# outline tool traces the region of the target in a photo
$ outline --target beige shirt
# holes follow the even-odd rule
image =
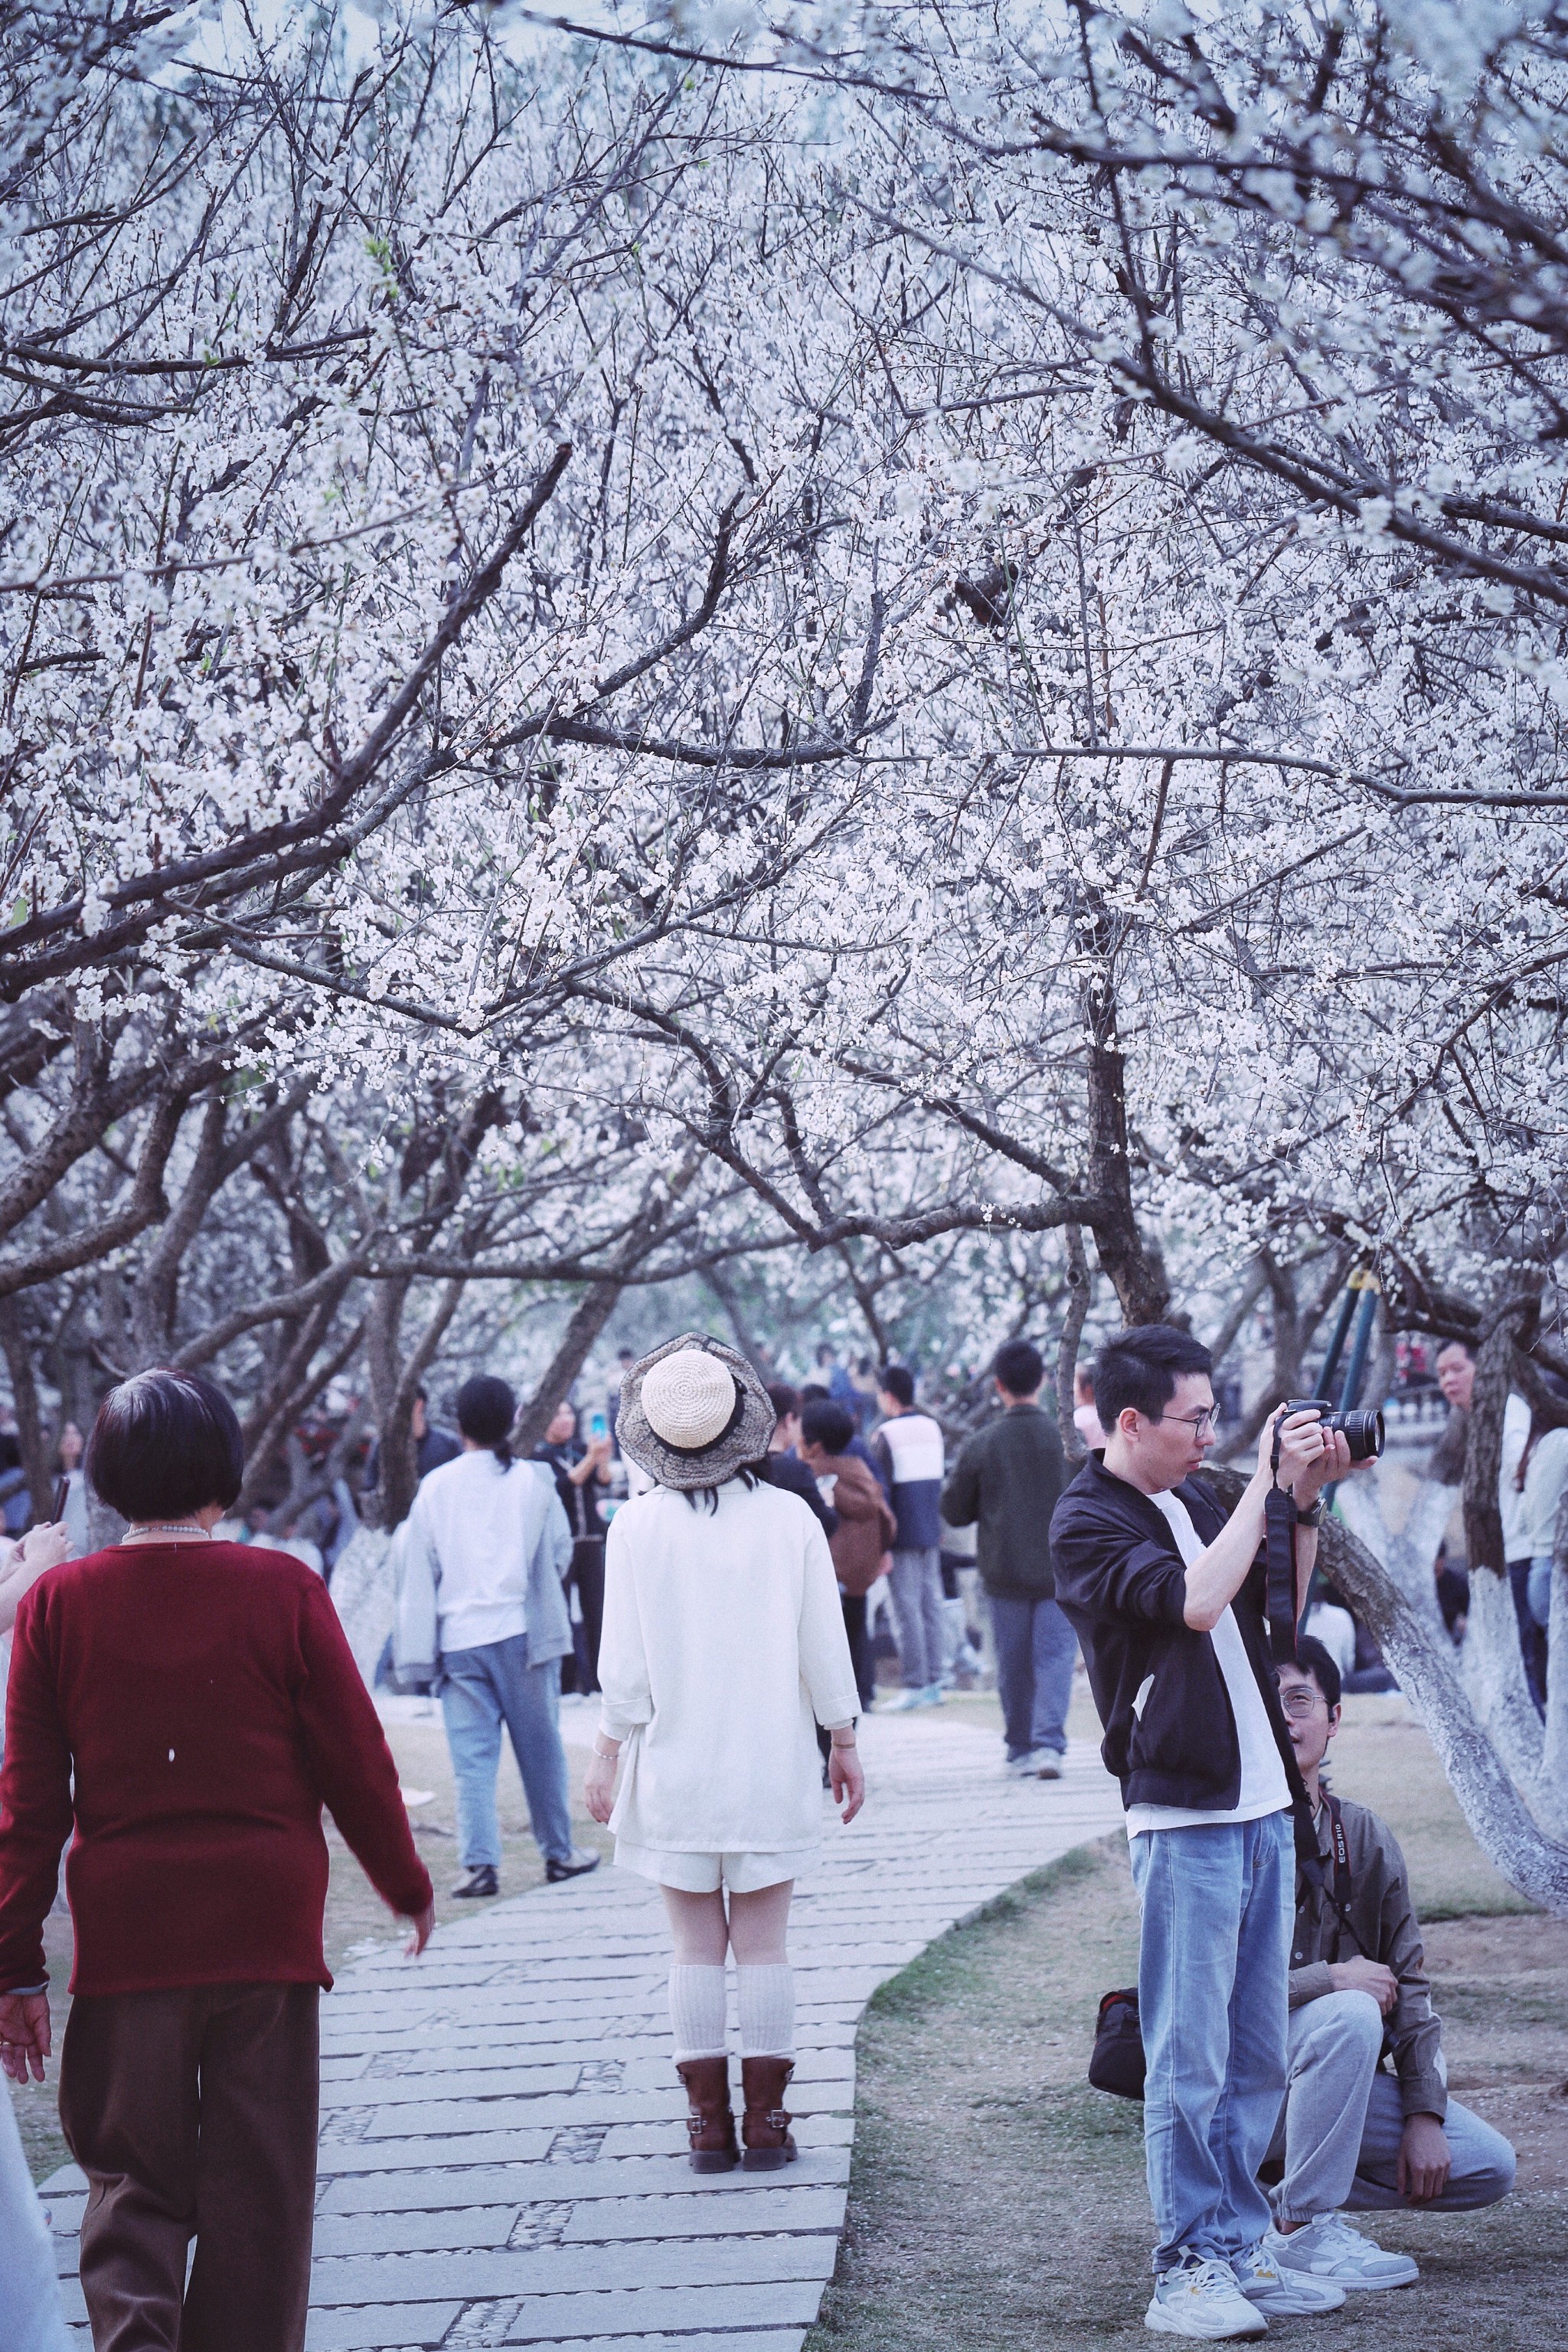
[[[606,1536],[605,1616],[599,1658],[604,1735],[626,1743],[611,1829],[632,1844],[668,1852],[761,1853],[807,1848],[819,1843],[825,1818],[816,1723],[837,1728],[854,1720],[860,1706],[827,1540],[805,1501],[786,1490],[731,1480],[719,1489],[716,1509],[661,1486],[618,1509]]]

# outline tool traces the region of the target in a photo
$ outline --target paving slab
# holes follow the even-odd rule
[[[1015,1781],[1003,1774],[995,1738],[933,1711],[866,1720],[861,1736],[870,1792],[865,1812],[847,1831],[831,1817],[820,1858],[799,1884],[790,1929],[797,1990],[797,2070],[789,2095],[800,2159],[782,2174],[695,2176],[685,2158],[684,2095],[668,2055],[667,1933],[658,1889],[616,1869],[495,1904],[443,1927],[418,1963],[384,1948],[346,1969],[322,2006],[322,2130],[308,2352],[477,2352],[477,2347],[559,2344],[579,2352],[798,2352],[837,2257],[854,2132],[855,2028],[870,1995],[940,1936],[1075,1845],[1121,1825],[1120,1798],[1091,1748],[1076,1744],[1058,1782]],[[87,2352],[73,2241],[87,2184],[68,2166],[46,2184],[68,2326]]]

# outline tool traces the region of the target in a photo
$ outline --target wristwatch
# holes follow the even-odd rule
[[[1316,1528],[1322,1521],[1324,1507],[1321,1495],[1315,1504],[1309,1509],[1298,1507],[1297,1523],[1300,1527]]]

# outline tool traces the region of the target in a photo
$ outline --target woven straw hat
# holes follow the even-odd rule
[[[754,1369],[738,1352],[709,1336],[688,1332],[668,1342],[631,1367],[623,1377],[616,1434],[621,1450],[662,1486],[686,1490],[718,1486],[766,1454],[777,1416]]]

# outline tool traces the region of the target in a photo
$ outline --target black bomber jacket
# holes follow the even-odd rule
[[[1238,1802],[1242,1761],[1234,1713],[1211,1637],[1185,1624],[1185,1570],[1168,1521],[1149,1496],[1106,1470],[1098,1453],[1083,1465],[1058,1503],[1049,1528],[1057,1599],[1079,1636],[1104,1733],[1101,1758],[1121,1783],[1125,1805],[1153,1804],[1224,1813]],[[1231,1605],[1284,1764],[1300,1853],[1317,1859],[1317,1840],[1270,1665],[1264,1618],[1265,1572],[1261,1552]],[[1205,1546],[1217,1537],[1228,1517],[1202,1479],[1191,1478],[1174,1489]]]

